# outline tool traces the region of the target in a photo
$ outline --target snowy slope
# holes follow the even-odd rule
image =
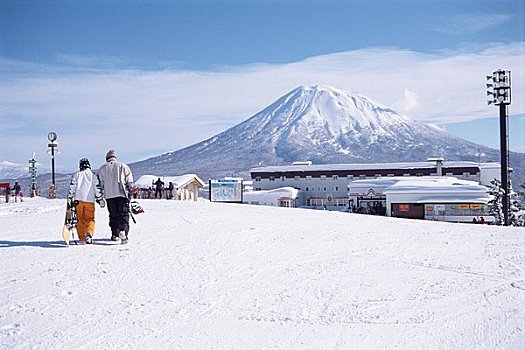
[[[405,116],[361,94],[325,85],[298,87],[247,120],[209,139],[183,149],[131,164],[132,169],[138,174],[170,175],[188,173],[196,173],[203,179],[235,175],[248,176],[248,170],[254,166],[285,165],[297,161],[311,160],[316,164],[339,163],[358,163],[424,161],[429,157],[443,157],[447,160],[479,160],[478,153],[482,151],[485,155],[484,161],[499,161],[499,152],[490,148],[472,143]],[[511,153],[510,161],[515,170],[513,174],[517,183],[525,182],[525,154]]]
[[[142,200],[146,213],[138,216],[127,246],[114,245],[108,239],[107,212],[97,207],[97,225],[94,245],[63,247],[59,239],[65,201],[34,198],[21,203],[0,204],[0,255],[0,349],[7,349],[318,349],[379,349],[512,349],[525,348],[525,234],[524,229],[417,221],[332,212],[210,203]]]

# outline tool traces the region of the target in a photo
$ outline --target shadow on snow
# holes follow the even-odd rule
[[[52,248],[67,248],[67,245],[65,245],[64,241],[60,240],[56,241],[14,241],[0,240],[0,248],[19,247],[29,247]],[[111,241],[111,239],[107,238],[103,238],[101,239],[94,239],[93,242],[94,245],[115,245],[115,242]],[[80,245],[77,240],[70,240],[70,246]]]

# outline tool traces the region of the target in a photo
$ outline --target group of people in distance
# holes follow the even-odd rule
[[[478,224],[478,223],[480,224],[484,224],[485,222],[484,217],[482,216],[480,217],[474,217],[472,221],[473,223]]]
[[[152,185],[156,186],[155,187],[155,199],[162,199],[163,195],[163,191],[166,198],[167,199],[173,199],[173,194],[174,186],[172,182],[169,182],[169,184],[167,190],[164,186],[164,182],[159,178],[155,181],[152,181]]]
[[[133,179],[132,172],[128,165],[117,160],[116,151],[112,149],[107,152],[105,159],[107,161],[99,168],[98,175],[91,170],[90,162],[86,157],[79,160],[79,170],[72,176],[68,194],[68,204],[76,206],[77,218],[77,232],[80,244],[92,244],[95,226],[95,202],[103,208],[107,206],[109,214],[109,225],[111,229],[111,239],[124,244],[128,243],[130,209],[129,204]]]
[[[23,194],[21,186],[18,182],[19,181],[15,181],[13,188],[11,188],[9,183],[5,183],[6,187],[4,189],[5,193],[4,194],[6,203],[10,201],[11,191],[14,191],[14,201],[17,202],[19,198],[22,203],[23,201]]]

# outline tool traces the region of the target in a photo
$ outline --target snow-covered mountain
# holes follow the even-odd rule
[[[29,177],[29,164],[24,164],[14,163],[7,161],[0,161],[0,179],[20,179]],[[46,174],[51,171],[49,166],[41,163],[36,163],[38,174]]]
[[[289,164],[301,160],[310,160],[317,164],[330,163],[349,163],[423,161],[430,157],[442,156],[447,160],[479,160],[477,155],[480,151],[485,154],[484,161],[499,161],[499,151],[467,141],[403,115],[363,95],[323,85],[295,89],[249,119],[209,139],[180,150],[168,153],[132,164],[133,171],[138,175],[149,173],[164,175],[190,172],[199,174],[204,179],[227,175],[247,175],[250,168],[256,166]],[[512,154],[511,165],[525,164],[525,154]],[[515,175],[524,167],[515,167]]]
[[[16,178],[23,177],[28,177],[29,165],[12,163],[8,161],[0,161],[0,179]]]

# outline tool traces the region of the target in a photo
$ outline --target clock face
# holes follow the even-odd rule
[[[57,134],[54,132],[49,132],[48,135],[48,140],[52,142],[56,141],[57,137]]]

